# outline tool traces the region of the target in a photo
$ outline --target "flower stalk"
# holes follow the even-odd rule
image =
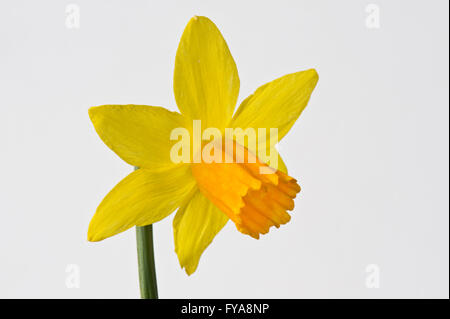
[[[144,226],[136,226],[137,253],[138,259],[139,284],[140,288],[141,299],[158,299],[157,282],[156,275],[153,240],[153,226],[152,224]],[[139,169],[137,166],[135,170]]]
[[[152,225],[142,226],[143,227],[137,226],[136,229],[137,248],[138,258],[138,265],[139,275],[140,293],[142,299],[158,299],[157,283],[156,276],[154,255],[153,238],[153,232]]]

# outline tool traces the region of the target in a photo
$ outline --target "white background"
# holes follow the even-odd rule
[[[174,250],[171,216],[155,226],[158,283],[161,297],[291,298],[334,297],[346,298],[449,297],[448,95],[448,1],[372,1],[380,7],[380,29],[366,27],[366,1],[72,1],[80,7],[80,29],[66,27],[66,1],[1,1],[0,8],[0,213],[0,297],[115,298],[138,298],[137,259],[135,249],[135,231],[131,230],[99,243],[89,243],[86,239],[88,223],[104,195],[132,169],[109,150],[97,136],[86,113],[90,106],[112,103],[158,105],[176,109],[172,85],[175,52],[184,27],[193,15],[206,15],[214,21],[222,32],[236,61],[241,81],[240,102],[261,85],[284,74],[315,67],[320,79],[309,105],[280,147],[291,175],[299,179],[302,188],[291,222],[258,241],[240,234],[230,222],[203,255],[197,272],[189,278],[180,268]],[[380,288],[368,288],[366,266],[376,263],[380,272]],[[71,263],[80,269],[80,288],[68,288],[66,269]]]

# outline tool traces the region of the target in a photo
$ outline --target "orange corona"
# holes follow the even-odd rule
[[[271,226],[277,227],[290,221],[290,216],[286,211],[294,209],[294,199],[301,188],[295,179],[263,163],[248,149],[233,141],[233,154],[228,153],[223,147],[222,152],[222,161],[209,163],[203,161],[192,164],[192,172],[200,190],[208,199],[234,222],[239,231],[258,239],[260,234],[266,234]],[[239,162],[237,154],[242,154],[243,158]]]

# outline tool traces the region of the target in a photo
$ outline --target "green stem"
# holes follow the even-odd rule
[[[144,299],[158,299],[157,283],[156,276],[153,241],[153,229],[152,224],[145,226],[136,226],[137,251],[138,257],[139,282],[141,298]],[[134,167],[135,171],[140,167]]]
[[[137,246],[138,260],[139,278],[141,298],[144,299],[158,299],[157,285],[156,276],[154,255],[153,242],[153,232],[152,225],[148,225],[146,226],[137,226],[136,229]]]

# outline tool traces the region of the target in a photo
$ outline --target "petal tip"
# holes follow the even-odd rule
[[[185,271],[188,276],[190,276],[195,273],[196,269],[197,269],[198,263],[196,264],[188,264],[190,263],[182,264],[180,261],[180,265],[183,270],[183,267]]]
[[[188,24],[189,26],[189,24],[198,23],[203,21],[208,22],[213,22],[210,19],[204,16],[202,16],[194,15],[190,20]]]
[[[102,239],[100,239],[96,236],[93,234],[89,232],[88,231],[87,240],[90,242],[97,242],[101,240]]]
[[[98,116],[101,110],[102,106],[93,106],[88,109],[88,114],[91,121],[92,122],[94,123],[95,119],[99,117]]]
[[[95,114],[96,113],[96,109],[98,108],[97,106],[93,106],[89,108],[88,111],[89,116],[92,120],[92,118]]]
[[[205,16],[195,15],[193,17],[192,15],[191,21],[202,21],[200,20],[212,21],[207,17]]]
[[[98,231],[99,229],[96,224],[94,226],[95,214],[89,225],[88,231],[87,234],[87,240],[90,242],[96,242],[101,241],[106,238],[102,233]]]
[[[308,73],[310,73],[310,75],[314,82],[317,83],[319,79],[319,76],[317,71],[315,70],[317,69],[312,68],[308,70]]]
[[[185,271],[188,276],[190,276],[196,271],[192,271],[190,268],[189,270],[186,266]]]

